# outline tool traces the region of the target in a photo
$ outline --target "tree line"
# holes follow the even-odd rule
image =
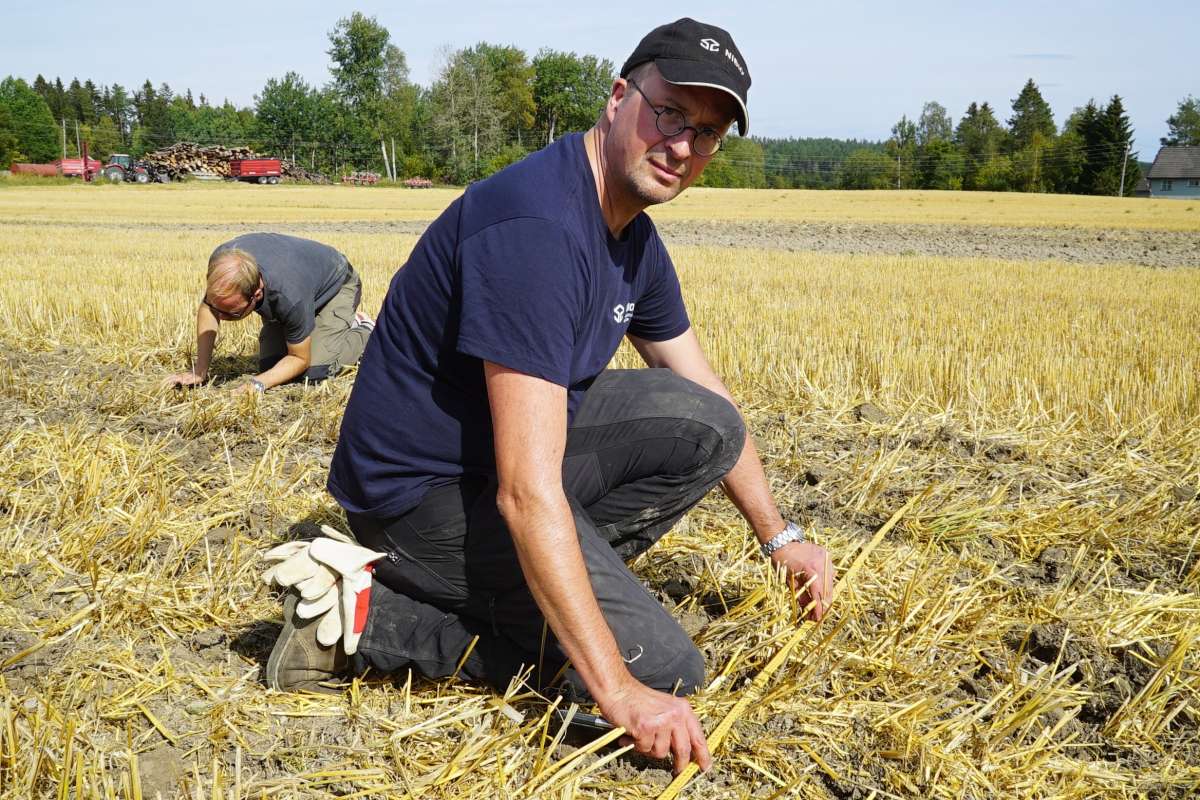
[[[972,102],[956,125],[942,104],[927,101],[915,122],[905,115],[892,127],[892,136],[881,149],[860,149],[849,155],[838,182],[844,188],[904,188],[1042,192],[1102,195],[1133,194],[1142,172],[1133,146],[1133,130],[1120,95],[1113,95],[1105,105],[1091,101],[1073,111],[1057,129],[1052,111],[1033,79],[1028,80],[1012,103],[1012,116],[1003,125],[988,102]],[[1169,135],[1161,140],[1163,145],[1200,145],[1200,102],[1188,95],[1168,121]]]
[[[265,154],[290,158],[312,169],[336,175],[369,168],[399,179],[420,176],[460,184],[482,178],[571,131],[585,130],[594,122],[609,93],[616,72],[609,59],[543,48],[531,58],[520,48],[485,43],[445,52],[430,87],[412,83],[405,55],[377,19],[357,12],[339,20],[329,35],[330,82],[313,86],[294,71],[269,79],[254,97],[253,107],[239,107],[148,80],[136,88],[38,76],[31,83],[11,76],[0,82],[0,165],[19,160],[43,162],[76,154],[85,140],[95,158],[123,151],[136,156],[183,140],[201,144],[248,145]],[[942,105],[928,102],[916,121],[901,118],[887,142],[829,139],[727,138],[725,147],[704,172],[700,185],[757,188],[919,188],[1114,193],[1133,133],[1119,97],[1076,110],[1057,131],[1050,108],[1031,79],[1013,102],[1013,116],[1003,126],[988,103],[972,103],[956,126]],[[1200,144],[1197,101],[1189,97],[1169,121],[1173,136]],[[1135,153],[1129,151],[1124,190],[1130,194],[1139,176]]]

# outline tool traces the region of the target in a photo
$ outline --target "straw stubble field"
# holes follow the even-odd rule
[[[714,495],[635,567],[698,640],[712,683],[694,702],[706,731],[731,722],[711,773],[684,786],[681,797],[1189,797],[1200,783],[1200,498],[1200,272],[1123,263],[1092,263],[926,255],[920,245],[925,223],[1066,236],[1093,230],[1115,240],[1164,230],[1177,238],[1181,262],[1200,247],[1200,214],[1179,203],[976,195],[706,192],[657,214],[679,268],[694,322],[715,364],[742,401],[783,507],[828,546],[843,569],[869,548],[822,626],[797,626],[793,600],[765,569],[732,506]],[[339,698],[271,694],[260,676],[280,623],[278,598],[257,580],[267,546],[344,520],[322,486],[352,375],[315,388],[289,387],[255,398],[234,398],[221,386],[253,365],[254,323],[224,326],[214,387],[184,394],[159,389],[158,380],[188,363],[205,254],[233,233],[257,227],[312,234],[344,250],[365,277],[365,305],[373,310],[422,226],[450,196],[381,190],[186,187],[0,188],[0,770],[3,797],[642,797],[659,795],[671,779],[663,765],[557,738],[544,704],[515,685],[505,698],[459,682],[363,680]],[[877,229],[917,244],[899,254],[843,242],[838,253],[814,252],[761,232],[802,220]],[[799,645],[759,684],[750,684],[788,641]],[[729,227],[728,208],[758,232],[748,239]],[[902,509],[906,511],[871,549],[875,534]]]

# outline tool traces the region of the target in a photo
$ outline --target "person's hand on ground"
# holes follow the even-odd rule
[[[673,758],[675,774],[680,774],[690,761],[695,761],[702,770],[707,771],[711,766],[711,758],[704,733],[688,701],[650,688],[631,678],[628,686],[601,705],[602,714],[611,723],[625,728],[627,735],[621,739],[624,744],[632,743],[636,751],[662,760],[669,755]]]
[[[263,389],[261,383],[256,383],[254,379],[252,379],[233,385],[230,389],[231,394],[235,396],[260,394],[265,391],[265,386]]]
[[[206,379],[190,371],[171,375],[163,381],[163,386],[168,387],[187,387],[202,384]]]
[[[801,592],[799,598],[803,608],[812,602],[813,606],[807,616],[814,621],[819,621],[827,611],[832,601],[835,578],[835,571],[827,551],[821,546],[808,542],[793,542],[782,547],[770,556],[775,564],[785,566],[791,578],[793,587]]]

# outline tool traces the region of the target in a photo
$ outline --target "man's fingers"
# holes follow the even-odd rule
[[[648,754],[657,759],[665,759],[667,755],[671,752],[672,742],[672,730],[669,728],[660,728],[656,733],[654,738],[652,747]]]
[[[809,616],[815,621],[820,621],[826,609],[825,596],[823,590],[823,581],[818,581],[811,584],[808,591],[812,602],[812,609]]]
[[[671,752],[673,759],[673,772],[677,775],[690,763],[692,750],[691,741],[691,734],[687,725],[673,727],[671,738]]]
[[[697,764],[702,771],[707,772],[711,767],[711,758],[708,748],[706,738],[698,720],[692,713],[688,721],[687,726],[690,742],[691,757]]]

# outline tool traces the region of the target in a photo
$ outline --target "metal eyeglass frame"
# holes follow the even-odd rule
[[[656,116],[656,128],[661,135],[668,137],[676,136],[686,130],[692,130],[692,135],[690,145],[696,154],[705,158],[711,158],[723,148],[723,138],[712,128],[701,129],[687,123],[687,119],[681,110],[665,105],[660,108],[656,107],[633,78],[627,78],[627,83],[632,86],[643,98]],[[716,139],[717,147],[710,152],[702,152],[696,146],[696,140],[702,136],[710,136]],[[681,124],[675,131],[664,130],[662,121],[663,115],[670,112],[677,115]]]

